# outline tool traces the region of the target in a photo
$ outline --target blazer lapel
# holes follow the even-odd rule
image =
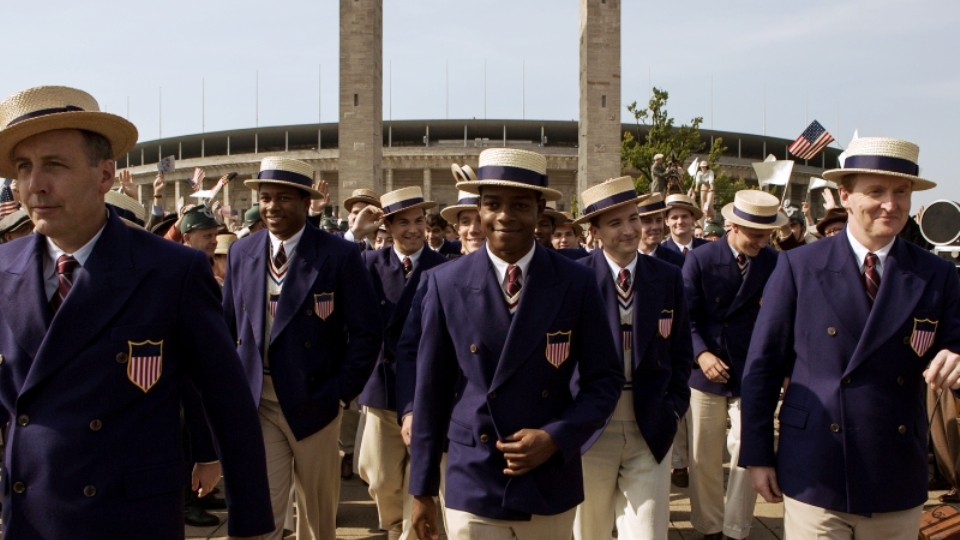
[[[879,289],[861,338],[847,367],[845,374],[852,372],[898,330],[913,312],[929,282],[930,275],[918,273],[909,252],[904,245],[904,240],[897,238],[894,245],[885,261]]]
[[[43,261],[46,251],[46,241],[44,236],[37,234],[29,245],[24,248],[16,260],[12,262],[10,270],[1,283],[3,290],[0,296],[0,307],[6,315],[5,320],[10,326],[19,345],[31,358],[35,358],[38,350],[45,336],[53,315],[46,295],[43,274]]]
[[[712,263],[714,275],[729,291],[735,295],[740,291],[743,282],[743,278],[739,272],[739,268],[731,252],[725,236],[715,241],[723,244],[723,248],[718,250],[719,254],[712,257]]]
[[[269,247],[269,233],[263,232],[259,240],[250,243],[244,256],[239,261],[242,266],[239,275],[244,276],[241,295],[245,309],[254,333],[258,351],[263,355],[265,336],[265,311],[267,307],[266,296]]]
[[[401,262],[395,251],[391,248],[384,251],[385,261],[381,261],[385,264],[378,265],[378,270],[386,299],[396,305],[402,295],[404,287],[407,281],[404,276]]]
[[[634,298],[633,337],[633,364],[634,370],[639,369],[639,365],[651,340],[659,335],[659,325],[664,299],[665,292],[661,282],[659,274],[652,264],[642,254],[638,256],[636,271]]]
[[[601,249],[596,249],[589,257],[589,264],[595,271],[602,298],[606,311],[608,323],[618,351],[623,351],[623,337],[620,325],[620,315],[616,290],[609,266],[605,258]],[[634,283],[638,282],[635,278]]]
[[[410,309],[413,298],[416,293],[420,278],[423,272],[448,261],[446,257],[438,253],[433,251],[427,246],[426,246],[413,270],[409,279],[405,279],[402,287],[402,291],[397,301],[391,318],[386,327],[390,328],[405,321]],[[393,257],[395,261],[397,257]]]
[[[747,268],[747,271],[743,278],[742,284],[728,312],[732,313],[744,305],[744,303],[753,298],[758,290],[762,289],[766,282],[764,277],[770,275],[771,269],[771,265],[775,265],[777,256],[762,250],[751,260]],[[739,267],[734,259],[734,266],[739,273]]]
[[[491,351],[495,353],[502,351],[511,320],[495,269],[484,248],[465,257],[458,263],[463,269],[464,281],[457,284],[461,298],[462,305],[466,307],[466,316],[472,321],[472,327],[479,331],[481,342]]]
[[[278,337],[303,305],[312,289],[319,273],[318,268],[326,257],[322,248],[323,237],[311,224],[307,224],[291,259],[288,274],[284,281],[270,338],[270,344]],[[312,297],[309,305],[313,306]]]
[[[110,328],[109,322],[124,305],[141,280],[141,276],[134,267],[130,243],[130,230],[112,211],[104,230],[82,268],[75,271],[73,286],[50,324],[22,388],[21,395],[54,373],[63,365],[71,360],[92,341]]]
[[[821,241],[831,242],[831,247],[826,259],[822,260],[817,277],[823,297],[842,327],[852,336],[861,336],[871,309],[863,286],[858,264],[844,232],[833,237]]]
[[[565,293],[549,254],[536,243],[535,252],[528,270],[528,276],[523,283],[523,291],[516,311],[513,317],[491,386],[491,391],[504,382],[534,353],[533,349],[543,343],[541,336],[545,336],[563,302]],[[572,335],[570,340],[581,339],[581,336]]]

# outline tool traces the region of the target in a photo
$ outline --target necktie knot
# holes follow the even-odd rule
[[[880,284],[880,274],[876,264],[879,262],[878,256],[869,251],[865,257],[864,266],[864,283],[867,294],[871,301],[875,300]]]
[[[409,257],[404,257],[402,261],[402,265],[405,277],[408,278],[413,270],[413,263]]]
[[[509,297],[515,297],[520,291],[522,287],[521,280],[522,272],[519,266],[512,264],[507,267],[506,276],[505,275],[507,281],[505,289],[506,292]]]
[[[683,247],[682,248],[682,255],[686,256],[688,252],[688,248],[685,246]]]
[[[57,274],[69,276],[72,278],[72,274],[79,265],[79,263],[73,256],[67,255],[61,255],[57,260]]]
[[[286,264],[288,259],[285,250],[283,242],[281,242],[274,259],[276,267],[281,268]]]
[[[631,284],[631,277],[629,269],[621,269],[618,275],[617,284],[619,288],[623,291],[629,291]]]
[[[73,274],[76,269],[80,267],[79,263],[73,256],[67,255],[61,255],[56,262],[58,281],[58,287],[51,300],[51,305],[55,313],[59,309],[72,287],[73,278]]]

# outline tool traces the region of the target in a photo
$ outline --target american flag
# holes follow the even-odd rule
[[[13,193],[9,184],[9,180],[5,180],[1,188],[0,186],[0,219],[14,212],[18,209],[18,205],[13,196]]]
[[[809,160],[835,140],[832,136],[818,121],[814,120],[792,144],[788,148],[789,152],[800,159]]]
[[[205,177],[205,174],[202,168],[195,168],[193,175],[189,182],[193,191],[199,191],[202,187],[202,183]]]

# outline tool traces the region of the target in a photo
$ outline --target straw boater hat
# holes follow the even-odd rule
[[[653,193],[642,196],[637,205],[639,214],[641,216],[646,216],[658,213],[666,213],[667,207],[660,192]]]
[[[591,218],[608,211],[626,205],[636,205],[642,198],[637,194],[631,177],[627,176],[609,180],[587,189],[581,193],[581,200],[584,205],[580,215],[573,223],[580,224],[589,222]]]
[[[358,202],[363,202],[376,207],[381,208],[380,198],[375,191],[368,189],[354,189],[350,197],[345,200],[343,206],[348,212],[351,211],[353,205]]]
[[[12,158],[12,151],[20,142],[30,137],[44,132],[63,129],[78,129],[97,133],[105,137],[111,144],[114,159],[119,159],[134,147],[138,138],[138,131],[134,125],[122,117],[100,111],[97,101],[86,92],[72,88],[57,86],[41,86],[22,91],[0,102],[0,176],[15,177],[16,173]]]
[[[701,219],[704,214],[702,209],[698,208],[694,200],[689,196],[681,194],[672,194],[667,196],[665,203],[668,211],[674,208],[678,208],[688,210],[692,214],[695,221]]]
[[[301,161],[278,157],[268,157],[262,160],[260,171],[256,178],[244,181],[245,185],[257,191],[260,185],[265,183],[283,185],[294,187],[309,193],[312,199],[320,199],[325,196],[313,187],[313,178],[314,170],[310,165]]]
[[[917,163],[920,147],[907,141],[897,139],[880,137],[864,137],[853,140],[848,146],[842,168],[825,171],[822,176],[826,180],[839,181],[843,176],[859,173],[877,174],[912,179],[914,192],[936,188],[936,183],[919,177],[920,169]]]
[[[238,240],[238,237],[234,234],[231,233],[227,234],[220,234],[216,236],[217,244],[215,251],[215,255],[227,255],[230,247],[232,243]]]
[[[735,195],[735,200],[722,208],[721,213],[727,222],[754,229],[777,229],[788,223],[788,217],[780,212],[780,200],[772,194],[756,190],[740,190]]]
[[[105,203],[114,207],[119,217],[127,222],[143,228],[146,222],[146,211],[143,205],[136,200],[124,194],[114,190],[109,190],[105,196]]]
[[[479,168],[477,172],[477,180],[464,181],[457,184],[458,189],[478,194],[481,186],[488,185],[495,185],[518,188],[528,189],[540,192],[547,201],[560,200],[562,193],[548,187],[548,178],[546,172],[546,158],[538,153],[524,150],[505,148],[495,148],[485,150],[479,155]]]
[[[380,199],[384,216],[389,216],[408,209],[417,208],[428,209],[436,207],[438,203],[431,201],[425,201],[420,186],[411,186],[392,191],[383,195]]]
[[[459,191],[457,204],[448,206],[441,210],[440,214],[443,219],[450,223],[456,224],[459,213],[465,210],[478,210],[479,196],[475,194],[464,191]]]

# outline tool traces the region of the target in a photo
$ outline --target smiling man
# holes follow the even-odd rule
[[[842,168],[824,172],[824,178],[840,183],[840,199],[849,214],[846,229],[815,243],[781,254],[768,286],[748,356],[743,381],[743,442],[740,465],[748,467],[756,489],[768,502],[784,501],[785,527],[792,539],[805,540],[817,538],[911,540],[916,537],[922,509],[927,499],[928,458],[927,451],[928,418],[923,397],[926,383],[935,391],[960,389],[960,285],[954,265],[898,237],[909,216],[912,192],[929,189],[937,185],[919,176],[918,146],[903,140],[868,137],[852,141]],[[779,410],[779,448],[774,447],[774,415],[784,377],[791,377]]]
[[[427,247],[427,217],[424,210],[436,207],[438,203],[424,200],[421,188],[413,186],[386,193],[381,198],[384,226],[394,240],[393,248],[364,252],[363,259],[375,289],[385,330],[377,364],[358,401],[364,408],[366,415],[358,464],[359,474],[369,485],[369,491],[377,506],[381,526],[391,540],[409,537],[411,500],[406,488],[408,483],[408,450],[402,439],[397,414],[396,373],[397,345],[423,272],[448,261],[446,257]]]
[[[692,198],[681,194],[674,194],[666,197],[665,201],[666,207],[665,222],[669,232],[668,236],[663,242],[664,247],[685,255],[694,249],[708,242],[694,236],[694,224],[703,217],[703,211],[697,207]]]
[[[231,536],[257,536],[272,530],[262,441],[253,405],[219,305],[219,291],[206,256],[124,224],[115,211],[106,209],[104,198],[115,182],[115,160],[130,150],[137,140],[137,128],[120,117],[100,112],[96,100],[84,91],[63,87],[40,87],[22,91],[0,103],[0,175],[17,179],[23,205],[36,226],[36,235],[0,245],[0,418],[7,424],[4,455],[3,534],[7,538],[183,538],[184,460],[181,443],[180,389],[189,379],[199,390],[216,441],[230,497],[228,530]]]
[[[448,440],[445,510],[448,539],[556,539],[570,536],[576,505],[583,501],[583,474],[579,452],[592,433],[600,429],[613,410],[623,384],[622,365],[606,326],[600,296],[592,271],[536,244],[533,231],[548,198],[559,199],[560,193],[547,187],[546,160],[541,154],[515,149],[488,149],[480,154],[478,179],[459,183],[458,188],[480,195],[479,214],[487,240],[486,247],[427,274],[427,287],[422,306],[423,334],[417,356],[412,437],[410,493],[416,497],[413,514],[415,531],[422,540],[439,538],[435,497],[439,493],[441,457]],[[579,376],[577,397],[570,392],[575,373]]]
[[[234,243],[229,251],[228,271],[224,283],[224,311],[237,345],[253,398],[259,404],[260,422],[265,441],[275,532],[268,538],[281,539],[292,483],[297,495],[297,539],[336,537],[336,511],[339,503],[340,471],[338,440],[342,406],[359,395],[375,362],[382,328],[373,290],[356,245],[316,228],[306,220],[311,199],[324,196],[312,186],[313,168],[304,162],[270,156],[262,161],[258,176],[244,183],[258,192],[259,208],[266,228]]]

